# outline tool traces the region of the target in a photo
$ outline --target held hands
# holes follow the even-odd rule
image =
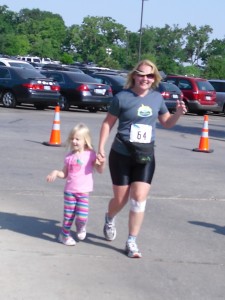
[[[96,155],[96,165],[100,166],[104,166],[106,159],[105,158],[105,154],[99,153]]]
[[[105,160],[106,162],[105,156],[100,155],[102,154],[97,154],[96,159],[95,165],[96,169],[99,173],[103,173],[103,172],[105,165]]]
[[[100,164],[105,162],[105,155],[104,151],[100,152],[99,150],[99,153],[97,155],[97,159],[100,163]]]
[[[101,152],[99,152],[96,157],[96,164],[99,165],[104,165],[105,161],[106,161],[105,154],[104,152],[99,153]]]
[[[187,112],[187,110],[185,104],[182,100],[177,100],[176,109],[176,114],[180,115],[188,113]]]

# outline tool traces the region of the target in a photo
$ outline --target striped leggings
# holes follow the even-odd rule
[[[82,226],[86,225],[88,219],[89,201],[89,194],[87,193],[75,193],[77,194],[72,193],[64,192],[64,216],[63,223],[62,232],[64,236],[69,236],[71,227],[73,223],[74,219],[75,221],[76,226],[78,229]]]

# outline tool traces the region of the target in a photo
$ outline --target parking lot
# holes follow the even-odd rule
[[[108,202],[112,195],[109,172],[107,167],[103,175],[95,173],[95,188],[90,197],[90,213],[86,240],[78,243],[75,247],[67,247],[56,242],[61,224],[63,209],[63,179],[50,184],[45,181],[46,175],[53,169],[62,167],[65,148],[46,146],[42,144],[50,138],[54,114],[54,109],[38,111],[30,107],[11,109],[0,107],[1,168],[0,211],[0,252],[1,278],[0,283],[1,299],[30,300],[86,299],[125,300],[129,299],[174,300],[215,300],[224,299],[225,291],[225,193],[224,174],[225,134],[225,115],[209,115],[209,143],[213,153],[203,153],[191,151],[198,147],[203,125],[203,116],[191,115],[184,115],[173,129],[164,129],[158,124],[156,134],[156,170],[151,192],[148,200],[145,219],[138,242],[143,255],[143,259],[130,259],[123,254],[127,234],[127,222],[128,206],[117,216],[117,239],[112,242],[105,241],[102,232],[104,217]],[[94,147],[97,148],[99,131],[105,112],[92,113],[85,111],[70,110],[60,112],[60,128],[62,144],[64,142],[70,129],[78,122],[85,122],[91,129]],[[113,138],[113,131],[106,150],[108,151]]]

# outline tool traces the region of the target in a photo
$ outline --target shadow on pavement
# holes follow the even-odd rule
[[[225,226],[217,226],[219,225],[203,222],[193,221],[189,221],[190,224],[192,224],[205,227],[209,228],[213,228],[215,233],[216,233],[220,234],[225,235]]]
[[[51,241],[55,241],[57,238],[60,228],[60,226],[56,225],[60,223],[61,222],[55,220],[51,220],[47,219],[28,216],[4,212],[0,212],[0,230],[8,230],[22,234],[42,239]]]
[[[87,234],[86,239],[81,242],[84,243],[82,242],[90,244],[100,247],[102,247],[107,248],[125,255],[124,249],[120,249],[113,246],[112,242],[108,241],[102,236],[98,236],[94,234],[90,233],[87,232]],[[97,240],[99,241],[96,241]]]
[[[61,222],[54,220],[39,218],[31,216],[27,216],[11,213],[4,212],[0,212],[0,230],[7,230],[21,234],[53,242],[56,242],[61,228]],[[100,247],[107,248],[120,253],[120,254],[124,254],[124,249],[119,249],[113,246],[110,242],[105,240],[104,236],[98,236],[91,233],[87,233],[86,239],[82,242]],[[72,230],[73,235],[75,235]]]

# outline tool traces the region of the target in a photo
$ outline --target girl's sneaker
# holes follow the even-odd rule
[[[66,237],[62,235],[64,234],[60,234],[58,240],[61,244],[62,243],[67,246],[74,246],[76,243],[74,239],[70,236]]]
[[[81,226],[77,232],[77,238],[80,240],[84,240],[86,237],[86,229],[84,225],[82,228]]]
[[[139,250],[137,246],[136,242],[127,242],[129,241],[126,242],[125,253],[129,256],[127,257],[134,258],[141,258],[142,256],[142,255]]]

